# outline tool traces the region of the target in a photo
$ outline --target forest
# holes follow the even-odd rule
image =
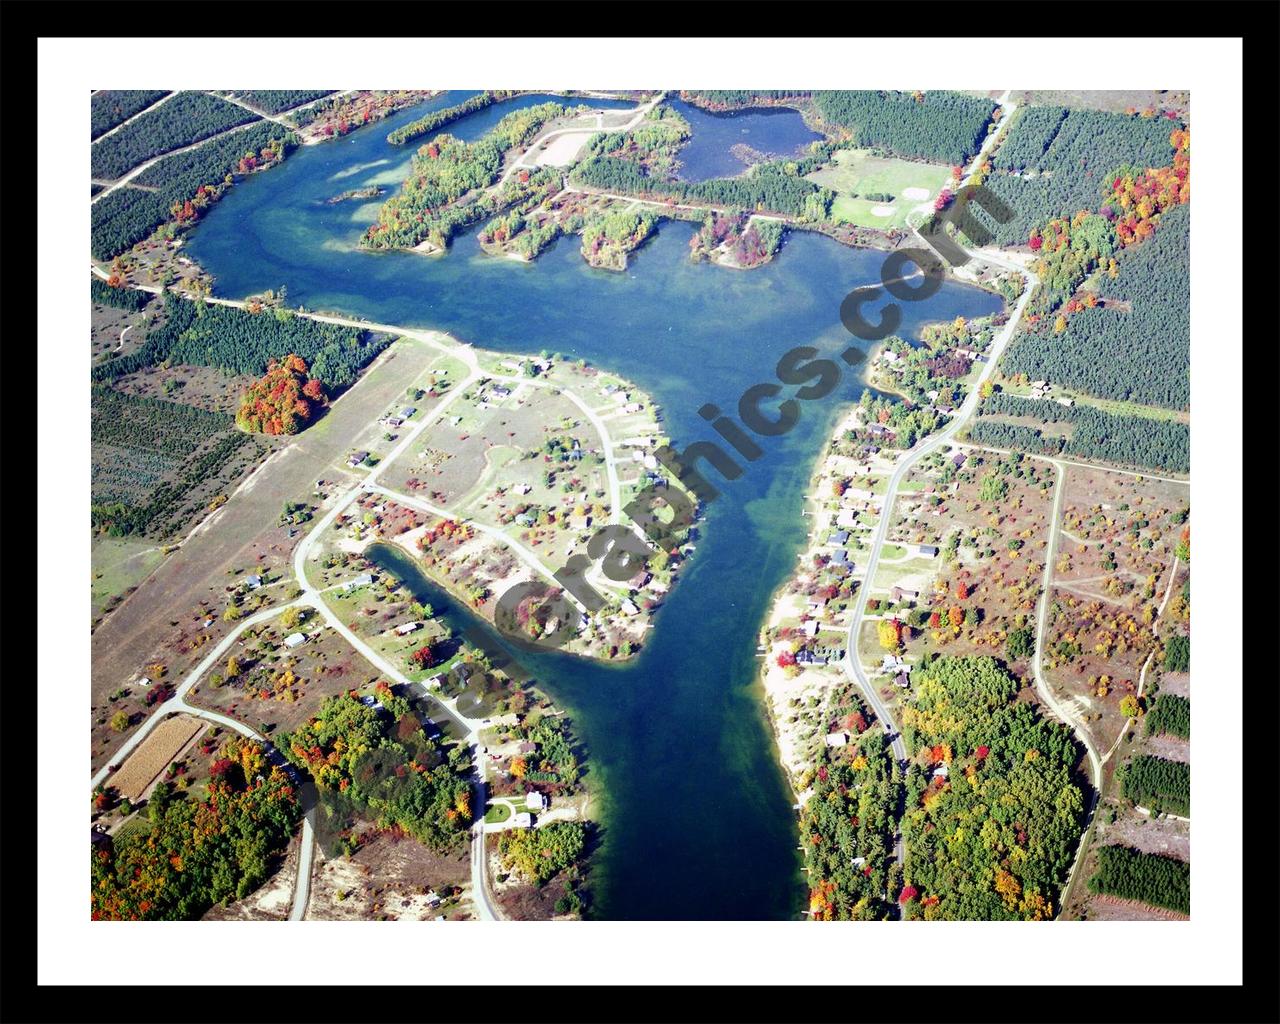
[[[316,99],[332,94],[335,90],[242,90],[230,94],[248,104],[271,115],[275,115]]]
[[[1190,764],[1147,755],[1137,755],[1118,770],[1124,797],[1137,805],[1145,807],[1154,813],[1170,813],[1182,816],[1190,816]]]
[[[91,176],[103,180],[115,180],[137,165],[151,158],[257,119],[256,115],[237,105],[203,92],[182,92],[121,130],[97,143],[91,149]]]
[[[1033,454],[1056,455],[1184,473],[1189,472],[1190,442],[1188,424],[1133,416],[1114,415],[1081,403],[1068,407],[1053,401],[1022,398],[998,392],[985,399],[979,410],[979,415],[968,428],[968,436],[974,443],[1026,451]],[[1070,438],[1049,435],[1034,427],[1004,422],[993,418],[1001,415],[1027,417],[1045,422],[1073,424]]]
[[[1090,891],[1143,902],[1155,906],[1163,907],[1185,914],[1190,914],[1190,865],[1171,857],[1142,853],[1126,846],[1102,846],[1098,851],[1098,869],[1088,883]]]
[[[91,302],[137,312],[146,306],[151,297],[150,293],[124,287],[114,287],[91,273]]]
[[[894,763],[885,733],[880,729],[869,729],[866,708],[855,694],[849,694],[832,709],[838,726],[851,734],[852,742],[844,748],[820,748],[813,781],[813,792],[801,812],[800,826],[810,890],[809,915],[814,920],[884,920],[891,917],[894,909],[884,894],[898,890],[899,870],[893,851],[897,817],[903,794],[902,774]]]
[[[914,695],[902,712],[903,734],[912,757],[906,780],[906,810],[903,825],[907,854],[901,900],[905,918],[960,920],[1052,920],[1059,891],[1066,881],[1082,829],[1083,795],[1070,776],[1080,752],[1069,728],[1043,718],[1030,704],[1016,700],[1020,682],[990,657],[943,657],[923,660],[912,679]]]
[[[267,374],[250,387],[242,397],[236,417],[236,425],[243,430],[274,435],[293,435],[308,424],[326,406],[326,398],[321,380],[308,377],[306,361],[294,354],[289,354],[282,361],[269,360]]]
[[[505,186],[500,197],[488,195],[468,204],[453,205],[470,191],[490,187],[498,178],[506,151],[527,142],[549,121],[565,112],[564,106],[551,102],[511,112],[502,118],[488,134],[474,143],[463,142],[448,134],[439,134],[419,149],[412,162],[412,168],[400,191],[381,207],[377,221],[368,228],[360,244],[371,249],[412,247],[425,240],[441,246],[460,227],[492,216],[516,200],[528,198],[529,186],[534,179],[546,189],[548,179],[546,171],[517,173]]]
[[[682,90],[680,94],[681,99],[696,106],[713,111],[737,110],[751,107],[787,105],[804,101],[812,95],[812,91],[804,90]]]
[[[1163,664],[1166,671],[1175,672],[1185,672],[1190,670],[1190,636],[1175,635],[1166,640],[1165,652]]]
[[[1189,242],[1190,204],[1167,209],[1154,233],[1142,243],[1122,250],[1117,258],[1118,272],[1114,279],[1102,278],[1101,290],[1106,302],[1070,313],[1063,331],[1054,330],[1046,320],[1019,338],[1005,357],[1003,369],[1007,374],[1025,373],[1032,379],[1044,379],[1100,397],[1177,409],[1189,407],[1190,263]]]
[[[166,95],[167,90],[100,90],[90,96],[91,130],[91,139],[95,140],[108,131],[137,114]]]
[[[760,164],[743,177],[694,182],[672,181],[655,181],[646,175],[640,165],[630,160],[609,156],[599,156],[585,160],[574,169],[572,176],[575,183],[606,191],[689,204],[706,203],[749,211],[776,213],[812,221],[827,219],[834,193],[800,177],[785,173],[778,164]]]
[[[168,782],[157,783],[146,808],[150,828],[133,829],[92,851],[91,916],[93,920],[196,920],[216,904],[246,897],[263,883],[282,854],[302,815],[296,792],[281,768],[267,765],[260,745],[245,741],[247,753],[230,764],[230,769],[210,780],[207,799],[199,800],[175,792]]]
[[[418,119],[401,126],[386,135],[387,142],[393,145],[399,145],[437,130],[463,117],[488,107],[508,97],[511,93],[505,90],[486,90],[448,108],[430,112]]]
[[[826,124],[849,131],[853,140],[860,147],[885,149],[897,155],[957,165],[966,163],[980,148],[996,106],[992,101],[945,91],[914,92],[859,90],[855,91],[820,91],[813,94],[814,105]]]
[[[368,333],[357,328],[319,322],[279,308],[255,314],[233,307],[190,301],[166,292],[164,323],[150,330],[142,347],[129,355],[95,365],[91,372],[93,381],[105,382],[160,362],[213,366],[237,374],[263,375],[270,361],[294,354],[300,356],[328,392],[341,391],[353,384],[361,371],[392,340],[389,335]]]
[[[372,694],[381,709],[366,704],[353,692],[325,698],[316,716],[296,731],[279,737],[280,749],[291,762],[311,775],[320,793],[322,806],[330,816],[329,825],[336,833],[348,827],[355,817],[371,816],[382,829],[397,826],[438,853],[458,850],[472,821],[470,774],[473,768],[465,748],[457,744],[446,750],[440,741],[428,735],[411,702],[380,681]]]
[[[191,150],[162,158],[135,179],[137,185],[157,189],[152,191],[126,186],[103,197],[91,206],[91,253],[96,260],[109,260],[150,236],[155,229],[172,218],[174,206],[190,200],[194,203],[193,215],[197,216],[203,207],[215,200],[236,173],[243,174],[277,160],[298,142],[295,135],[278,124],[265,121]],[[250,154],[253,158],[252,168],[247,164]]]
[[[1145,735],[1169,734],[1189,740],[1191,726],[1190,703],[1188,699],[1177,695],[1162,693],[1157,696],[1152,707],[1145,717]]]
[[[582,857],[586,843],[587,827],[582,821],[557,822],[534,829],[510,829],[501,833],[499,843],[500,852],[505,862],[514,867],[525,877],[540,887],[561,871],[571,867]]]
[[[596,157],[616,157],[628,160],[640,166],[648,178],[666,181],[674,180],[679,166],[678,153],[693,133],[686,119],[671,107],[661,105],[652,109],[638,126],[628,132],[604,132],[591,136],[580,157],[583,161]]]
[[[231,417],[178,403],[126,395],[98,384],[91,390],[92,495],[91,524],[110,535],[166,535],[181,525],[202,484],[216,478],[252,439],[234,430]]]
[[[997,224],[979,207],[977,217],[992,234],[996,245],[1025,244],[1035,226],[1053,217],[1070,217],[1080,210],[1097,210],[1115,172],[1124,167],[1158,167],[1170,164],[1169,131],[1182,125],[1164,118],[1147,118],[1079,109],[1025,107],[1015,113],[1015,120],[991,161],[998,172],[990,174],[982,184],[1014,210],[1014,217],[1006,224]],[[1031,177],[1017,176],[1028,171],[1040,172]]]

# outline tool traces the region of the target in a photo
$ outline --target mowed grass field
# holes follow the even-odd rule
[[[92,577],[91,588],[92,612],[95,617],[102,613],[111,597],[122,596],[128,588],[137,585],[158,566],[165,556],[160,545],[147,539],[131,537],[114,537],[101,536],[93,538],[91,552]]]
[[[874,228],[905,227],[907,213],[922,202],[932,200],[950,177],[950,167],[874,156],[867,150],[837,150],[833,165],[811,173],[807,179],[839,193],[833,207],[833,218],[855,225]],[[892,203],[860,198],[872,194],[886,194],[896,197]],[[912,199],[903,194],[909,189],[922,189],[928,194]]]

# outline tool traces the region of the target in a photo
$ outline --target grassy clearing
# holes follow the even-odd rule
[[[509,804],[503,803],[493,803],[487,808],[484,819],[485,823],[503,823],[513,815]]]
[[[140,584],[163,560],[165,556],[161,546],[143,538],[99,536],[93,540],[91,552],[92,579],[91,584],[91,606],[94,617],[101,615],[107,603],[116,597],[123,597],[127,590]]]
[[[950,176],[950,167],[874,156],[868,150],[840,150],[835,155],[834,164],[808,175],[808,179],[836,191],[838,195],[832,210],[834,219],[861,226],[880,228],[905,226],[908,212],[922,202],[935,197]],[[909,187],[927,190],[928,196],[910,200],[903,195]],[[889,195],[895,197],[892,202],[876,201],[863,198],[870,195]],[[872,211],[889,206],[892,212],[876,214]]]

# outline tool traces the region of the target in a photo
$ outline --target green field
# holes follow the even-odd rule
[[[950,167],[874,156],[865,150],[837,150],[833,164],[810,174],[807,179],[839,193],[832,207],[833,219],[856,225],[877,228],[905,226],[907,214],[916,206],[935,197],[950,176]],[[892,204],[859,198],[871,194],[887,194],[896,197]],[[908,187],[926,190],[927,197],[909,199],[903,194]],[[889,207],[889,212],[874,213],[885,207]]]
[[[101,615],[106,604],[113,597],[123,597],[126,590],[141,583],[160,563],[165,557],[160,546],[143,538],[99,536],[93,540],[91,552],[91,607],[93,616]]]

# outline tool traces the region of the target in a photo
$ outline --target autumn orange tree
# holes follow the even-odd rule
[[[896,651],[900,648],[902,641],[902,623],[896,619],[881,619],[878,624],[878,633],[881,646],[890,651]]]
[[[272,435],[295,434],[307,424],[326,403],[324,387],[320,380],[308,377],[307,361],[291,353],[281,361],[271,360],[265,376],[250,387],[242,397],[236,419],[237,425],[244,430]]]

